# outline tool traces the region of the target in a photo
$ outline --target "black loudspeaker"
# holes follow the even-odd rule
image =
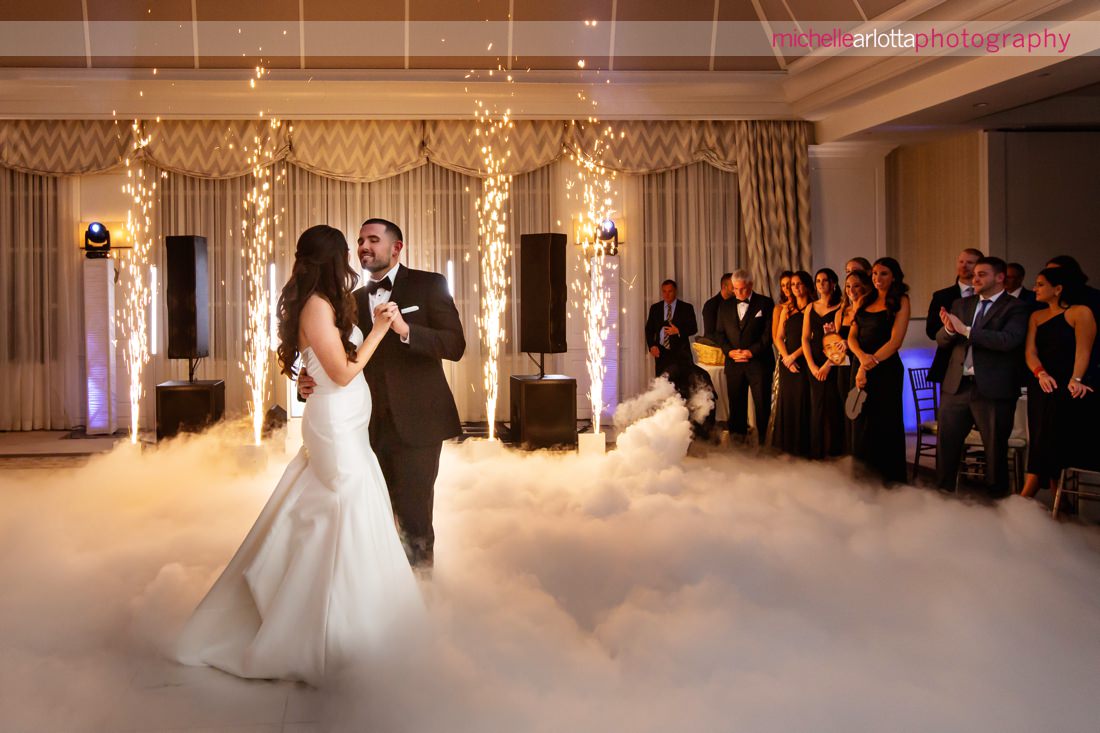
[[[566,254],[567,238],[564,233],[522,234],[520,245],[519,300],[520,320],[520,350],[529,353],[563,353],[567,351],[566,336],[566,310],[567,296],[566,273]]]
[[[176,359],[196,359],[209,356],[209,284],[206,237],[187,235],[183,236],[170,236],[166,238],[167,258],[166,294],[168,333],[167,356]]]
[[[510,431],[513,442],[525,449],[550,448],[575,448],[577,444],[576,418],[577,412],[577,389],[576,380],[562,375],[547,375],[540,377],[532,375],[510,377],[511,422]]]
[[[223,380],[214,381],[169,381],[156,386],[156,431],[158,440],[174,436],[181,432],[199,432],[223,418],[225,406],[225,384]]]

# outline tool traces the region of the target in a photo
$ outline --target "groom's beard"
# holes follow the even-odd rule
[[[376,261],[369,263],[367,261],[361,260],[361,265],[364,270],[372,274],[378,274],[388,272],[391,267],[388,262]]]

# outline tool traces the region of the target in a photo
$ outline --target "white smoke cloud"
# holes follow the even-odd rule
[[[297,717],[348,731],[826,731],[1096,731],[1093,697],[1100,668],[1100,544],[1095,529],[1054,523],[1033,504],[1014,498],[995,507],[973,506],[918,489],[883,490],[854,483],[842,466],[724,453],[686,458],[690,432],[684,402],[658,381],[654,391],[618,410],[619,445],[606,456],[519,452],[478,441],[446,446],[436,491],[437,569],[426,589],[435,631],[423,643],[375,660],[318,694],[268,683],[241,683],[211,670],[164,671],[171,684],[188,689],[209,727],[259,721],[231,719],[232,700],[283,690],[289,722],[297,699],[308,695],[317,705]],[[181,689],[135,687],[134,678],[169,648],[180,625],[236,548],[277,480],[280,463],[254,475],[238,469],[232,440],[216,433],[138,454],[123,450],[75,470],[0,472],[0,731],[124,729],[128,708]]]

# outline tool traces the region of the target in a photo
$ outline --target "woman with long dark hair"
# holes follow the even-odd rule
[[[1082,303],[1083,280],[1069,268],[1053,267],[1042,270],[1037,276],[1035,284],[1036,302],[1043,307],[1033,313],[1030,318],[1024,355],[1031,375],[1028,391],[1028,417],[1030,441],[1026,479],[1021,494],[1028,498],[1044,487],[1053,488],[1063,468],[1070,466],[1093,469],[1100,462],[1093,457],[1100,442],[1100,401],[1093,387],[1085,383],[1091,353],[1096,336],[1097,324],[1089,308]]]
[[[866,270],[854,269],[845,277],[844,292],[840,307],[837,311],[835,325],[839,340],[833,347],[829,357],[835,359],[838,385],[844,400],[853,386],[855,373],[852,357],[848,351],[847,343],[856,312],[862,299],[874,289],[870,274],[870,266]],[[854,421],[845,413],[843,417],[845,428],[845,439],[844,454],[851,454],[854,449]]]
[[[862,300],[857,309],[848,340],[849,351],[859,363],[854,381],[855,385],[865,391],[865,398],[854,425],[854,457],[864,465],[888,484],[906,481],[905,435],[902,403],[904,369],[898,352],[904,340],[910,316],[910,304],[903,271],[895,259],[885,256],[874,263],[871,274],[873,288]]]
[[[780,381],[780,373],[783,368],[779,361],[777,343],[782,337],[779,332],[779,326],[780,318],[791,298],[790,284],[794,275],[792,271],[786,270],[780,273],[778,284],[779,290],[775,305],[772,310],[771,332],[772,336],[772,347],[776,357],[776,366],[774,370],[770,397],[771,401],[769,412],[770,417],[763,434],[764,438],[760,445],[771,445],[773,440]],[[759,434],[760,426],[756,426]]]
[[[845,433],[843,408],[846,391],[842,392],[838,382],[837,366],[826,353],[826,340],[840,340],[836,333],[836,317],[841,307],[841,301],[838,276],[832,269],[822,268],[813,276],[817,297],[808,310],[803,320],[802,349],[806,364],[810,408],[809,415],[809,430],[810,434],[809,457],[816,459],[839,456],[844,453]]]
[[[790,286],[791,298],[783,308],[779,323],[780,338],[776,343],[780,358],[779,367],[779,388],[772,445],[784,452],[799,456],[808,456],[810,443],[808,372],[802,344],[803,323],[814,297],[814,280],[806,271],[798,271],[791,276]]]
[[[303,447],[290,464],[245,540],[190,619],[179,642],[179,659],[186,664],[213,666],[240,677],[302,680],[316,684],[353,658],[380,651],[382,645],[399,636],[400,627],[424,613],[418,587],[395,528],[387,488],[368,436],[372,399],[362,371],[390,326],[392,318],[380,313],[366,338],[355,325],[356,307],[350,291],[358,276],[349,264],[349,245],[340,231],[325,225],[308,228],[298,240],[293,270],[278,302],[280,344],[277,351],[281,372],[293,377],[299,355],[316,384],[306,406],[302,423]]]

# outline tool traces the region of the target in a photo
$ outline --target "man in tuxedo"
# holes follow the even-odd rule
[[[718,293],[706,301],[702,309],[702,314],[704,326],[703,333],[704,338],[714,341],[716,337],[718,311],[721,304],[733,296],[732,273],[724,273],[720,279],[720,289]]]
[[[1034,291],[1027,288],[1024,284],[1024,280],[1026,276],[1026,272],[1023,266],[1019,263],[1014,262],[1006,264],[1006,270],[1004,287],[1006,292],[1012,296],[1031,306],[1036,303],[1036,296]]]
[[[733,297],[720,304],[716,329],[716,339],[726,356],[725,369],[729,406],[729,419],[728,428],[731,435],[745,437],[748,431],[748,396],[751,391],[758,430],[763,430],[768,424],[771,406],[770,390],[775,363],[772,347],[771,325],[774,302],[766,296],[754,293],[752,278],[747,271],[739,269],[731,275]]]
[[[947,355],[938,420],[939,427],[936,468],[940,489],[954,488],[966,437],[975,425],[981,435],[986,461],[986,483],[992,497],[999,498],[1008,494],[1008,441],[1013,428],[1015,411],[1023,381],[1024,349],[1030,311],[1028,306],[1004,291],[1005,262],[997,257],[982,257],[975,265],[972,283],[976,294],[956,300],[949,310],[944,307],[937,316],[941,326],[937,334],[937,344]]]
[[[974,291],[972,280],[977,261],[984,256],[980,250],[968,248],[959,253],[956,264],[956,284],[935,292],[931,298],[926,319],[926,333],[929,339],[936,341],[938,332],[941,327],[940,313],[944,310],[950,310],[955,300],[973,295]],[[941,383],[946,370],[949,353],[945,349],[938,347],[928,374],[928,380]]]
[[[376,314],[391,313],[391,328],[364,369],[373,402],[369,429],[372,447],[378,457],[410,560],[415,567],[431,568],[434,554],[433,500],[442,442],[462,434],[457,408],[443,371],[442,360],[459,361],[466,346],[460,318],[444,276],[431,272],[412,269],[399,263],[404,244],[401,228],[385,219],[372,218],[363,223],[358,240],[358,256],[369,279],[366,286],[355,291],[360,330],[369,334]],[[313,381],[301,376],[298,385],[303,396],[312,391]]]

